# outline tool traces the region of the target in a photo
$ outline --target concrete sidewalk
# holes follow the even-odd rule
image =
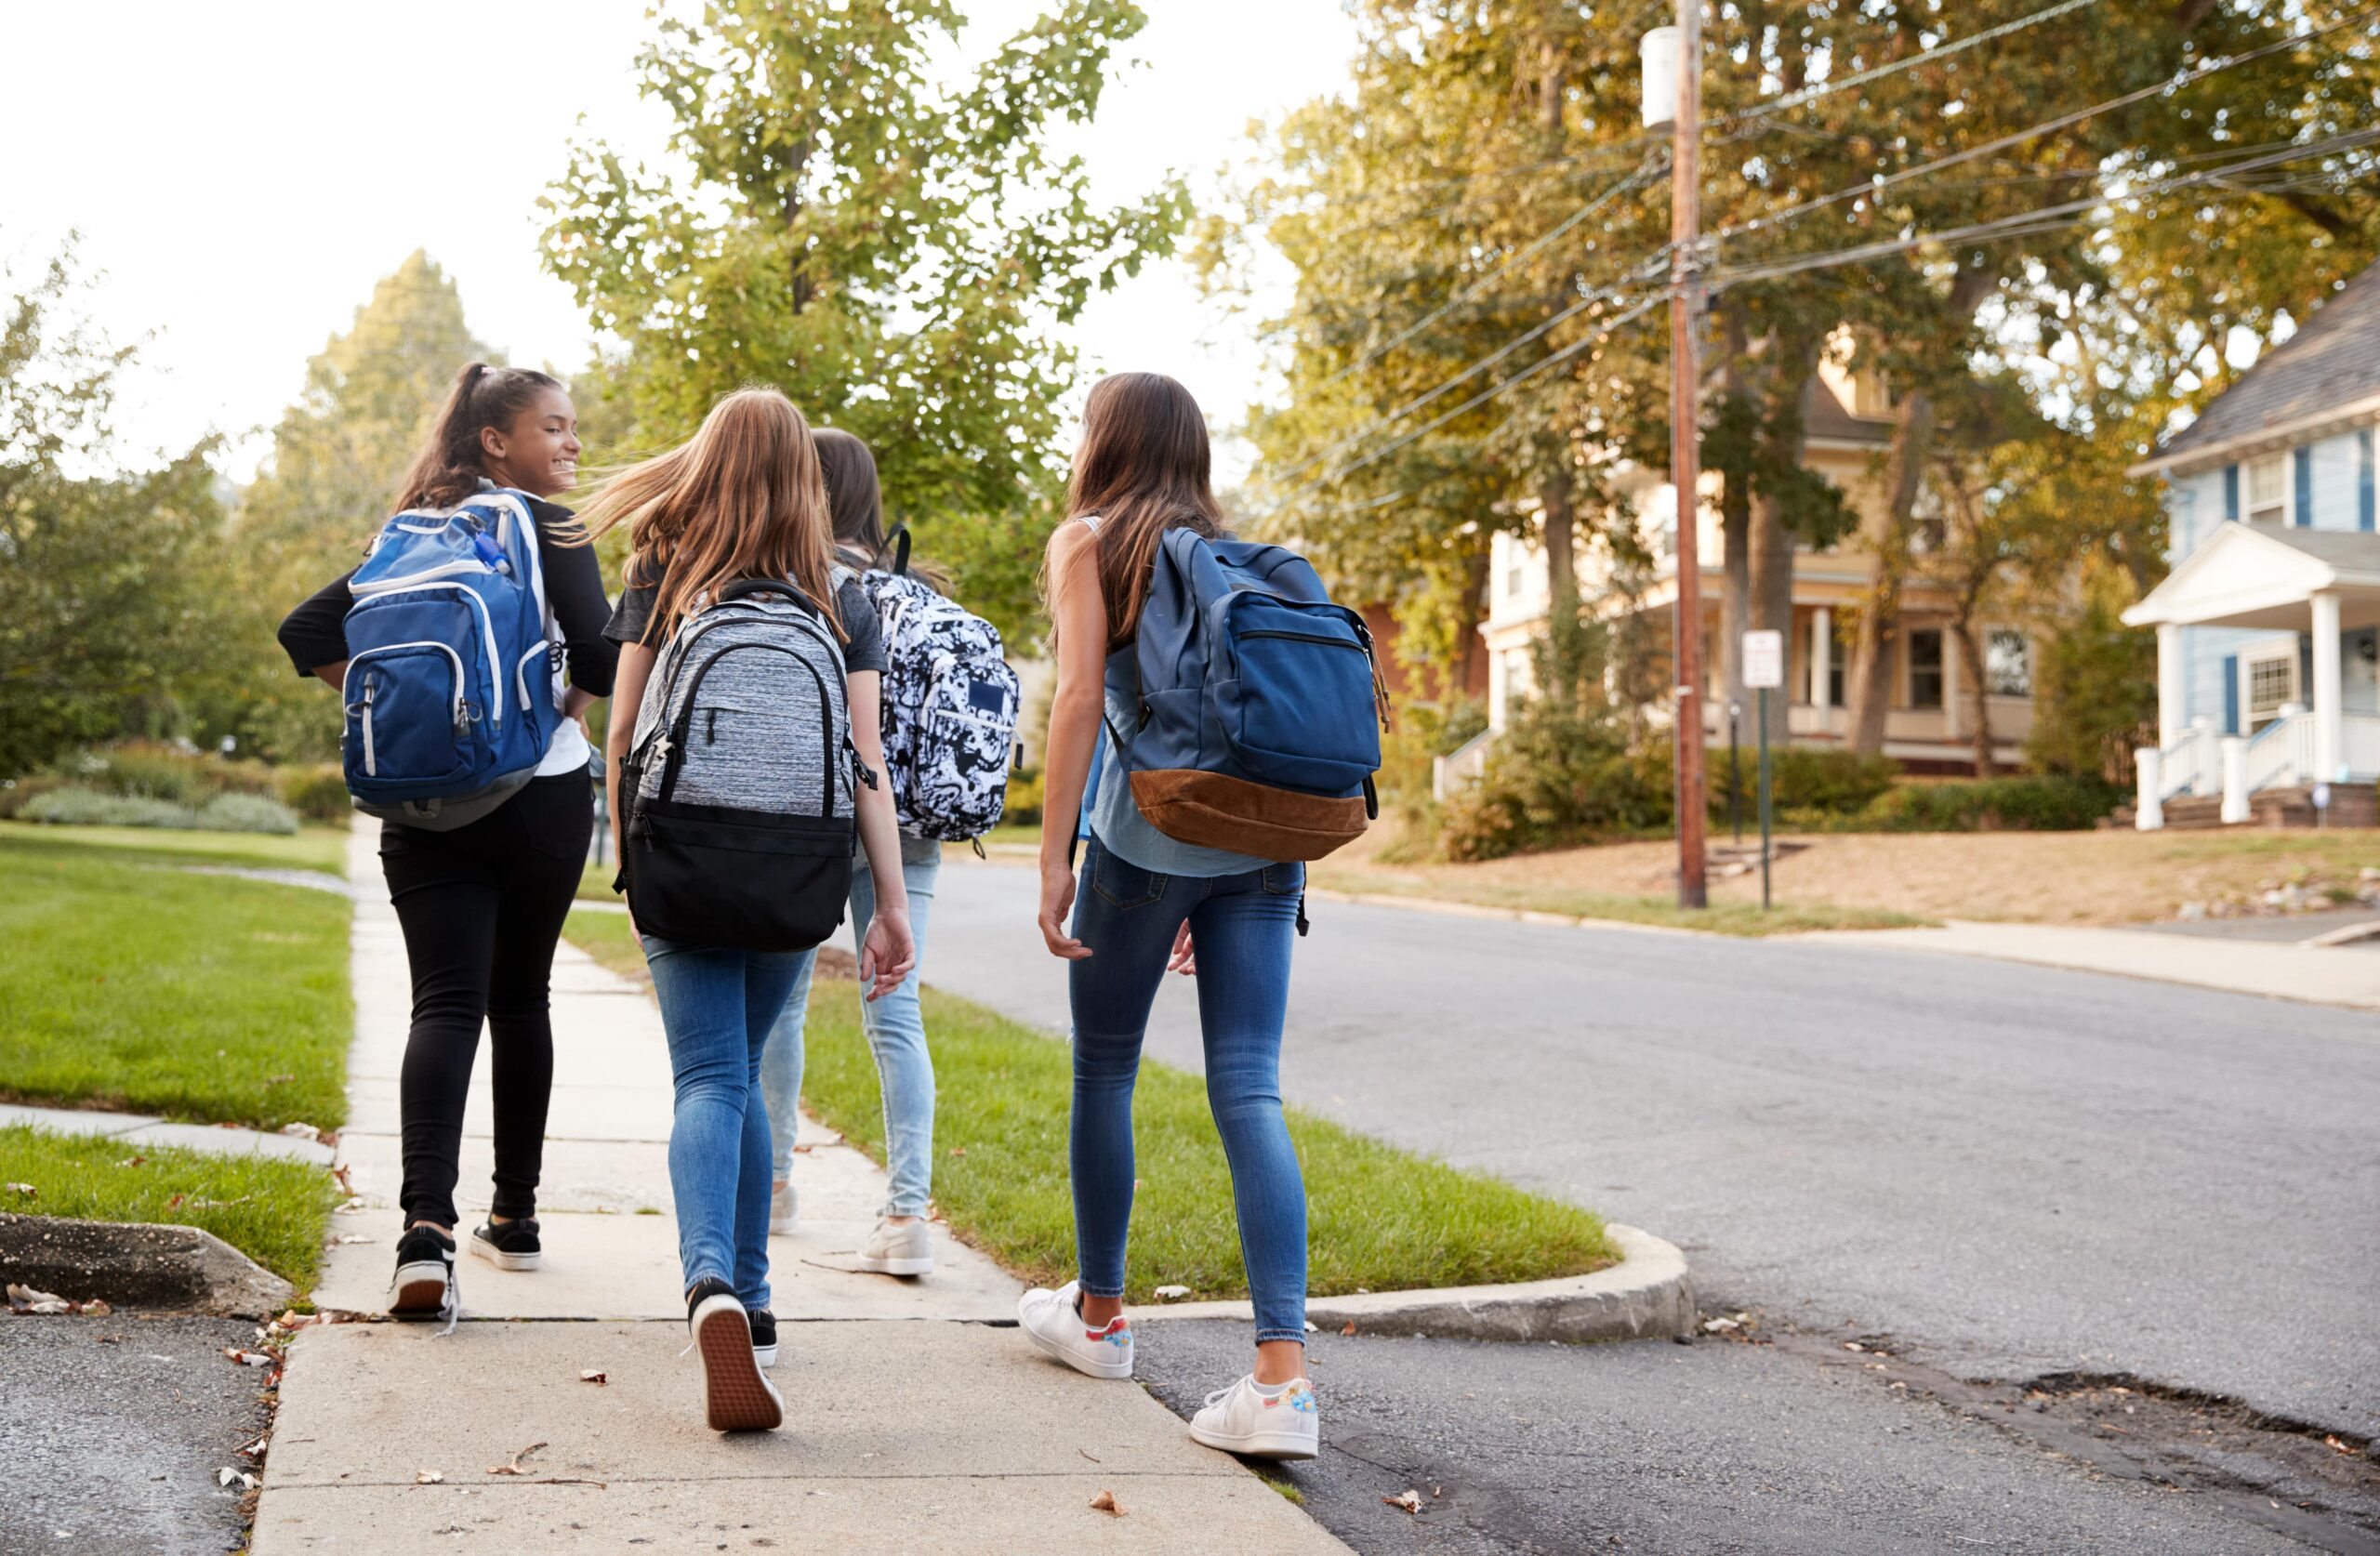
[[[2380,950],[2358,946],[2321,947],[2259,940],[2230,940],[2145,930],[1955,921],[1938,928],[1826,932],[1786,938],[1982,956],[2072,969],[2161,981],[2282,999],[2380,1010]]]
[[[882,1174],[860,1154],[807,1123],[796,1171],[804,1218],[797,1235],[773,1240],[773,1280],[784,1349],[774,1376],[789,1406],[784,1430],[728,1440],[702,1426],[695,1358],[687,1356],[666,1159],[670,1081],[659,1018],[648,996],[563,945],[555,974],[556,1075],[541,1197],[545,1269],[509,1274],[467,1256],[460,1260],[464,1321],[450,1338],[422,1326],[349,1323],[306,1328],[292,1343],[252,1551],[410,1552],[424,1546],[505,1552],[858,1548],[926,1552],[1046,1548],[1157,1552],[1199,1547],[1324,1552],[1345,1549],[1232,1458],[1192,1444],[1180,1419],[1137,1386],[1097,1383],[1041,1359],[1012,1328],[1016,1282],[937,1229],[937,1273],[912,1283],[847,1271],[883,1193]],[[395,1087],[408,1005],[403,944],[388,904],[363,892],[355,916],[356,1041],[350,1062],[352,1117],[340,1147],[364,1209],[334,1219],[335,1245],[314,1298],[323,1308],[378,1312],[392,1255],[398,1165]],[[484,1059],[467,1115],[461,1202],[467,1219],[484,1207],[491,1163]],[[360,828],[352,848],[354,879],[377,874],[371,832]],[[490,1474],[535,1443],[520,1475]],[[1103,1490],[1126,1510],[1120,1518],[1089,1506]]]

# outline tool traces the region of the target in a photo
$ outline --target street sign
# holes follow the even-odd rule
[[[1782,687],[1784,679],[1784,655],[1783,634],[1778,630],[1749,630],[1742,635],[1743,684],[1750,689],[1775,689]]]

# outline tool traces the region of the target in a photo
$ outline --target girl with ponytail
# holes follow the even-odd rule
[[[403,1224],[390,1303],[391,1317],[422,1318],[453,1312],[456,1201],[465,1101],[483,1021],[491,1035],[495,1164],[491,1213],[470,1237],[471,1251],[506,1270],[535,1270],[542,1256],[535,1210],[553,1062],[548,985],[556,943],[580,878],[591,835],[590,746],[579,717],[613,686],[617,650],[602,635],[610,612],[596,557],[574,514],[550,500],[575,487],[580,449],[573,403],[559,383],[545,373],[471,363],[461,369],[395,496],[398,510],[449,509],[480,490],[507,487],[522,494],[534,520],[547,600],[546,640],[563,648],[550,691],[562,719],[534,779],[486,817],[446,832],[384,824],[380,843],[383,870],[404,935],[412,978],[411,1024],[401,1079]],[[342,687],[348,653],[343,623],[353,600],[344,575],[291,612],[278,634],[298,672]]]

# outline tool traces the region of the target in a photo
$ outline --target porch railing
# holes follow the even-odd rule
[[[2380,713],[2348,712],[2344,714],[2340,758],[2351,779],[2368,781],[2380,777]]]
[[[2162,787],[2160,799],[2198,793],[2217,781],[2216,743],[2208,725],[2196,723],[2185,731],[2177,741],[2161,753]]]
[[[2252,794],[2272,786],[2305,781],[2313,769],[2314,723],[2309,712],[2290,709],[2252,735],[2247,745],[2245,778],[2247,791]]]

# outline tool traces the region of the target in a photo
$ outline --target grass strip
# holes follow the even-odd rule
[[[1398,874],[1345,867],[1332,868],[1326,864],[1314,867],[1310,878],[1316,887],[1347,892],[1464,903],[1473,905],[1752,937],[1830,930],[1931,927],[1933,920],[1892,910],[1818,903],[1779,903],[1765,912],[1755,903],[1715,902],[1701,911],[1680,908],[1673,899],[1569,889],[1445,878],[1442,874],[1419,882]]]
[[[31,1184],[33,1193],[0,1187],[0,1211],[111,1221],[187,1225],[209,1231],[305,1292],[317,1275],[328,1216],[338,1197],[334,1179],[319,1167],[278,1158],[221,1156],[177,1147],[149,1147],[115,1140],[67,1136],[21,1126],[0,1127],[0,1184]]]
[[[1591,1212],[1406,1153],[1292,1107],[1288,1121],[1303,1169],[1309,1203],[1309,1289],[1316,1296],[1533,1280],[1586,1272],[1616,1259],[1599,1219]],[[935,1201],[956,1232],[1018,1274],[1052,1286],[1075,1274],[1073,1210],[1066,1159],[1072,1060],[1066,1045],[959,997],[928,989],[925,1014],[937,1075]],[[1127,1267],[1128,1298],[1146,1303],[1159,1285],[1186,1285],[1200,1300],[1247,1296],[1230,1178],[1201,1077],[1144,1059],[1134,1095],[1137,1193]],[[806,1029],[805,1100],[820,1117],[880,1163],[884,1155],[878,1075],[864,1037],[855,983],[822,981],[815,985]]]
[[[1309,1287],[1314,1296],[1544,1279],[1590,1272],[1618,1259],[1596,1215],[1484,1176],[1418,1157],[1292,1107],[1288,1121],[1304,1172],[1309,1203]],[[1074,1274],[1073,1213],[1066,1158],[1072,1059],[1064,1044],[956,996],[927,989],[926,1016],[937,1076],[935,1202],[956,1233],[1021,1276],[1053,1286]],[[1247,1296],[1229,1174],[1200,1077],[1144,1060],[1135,1095],[1137,1198],[1127,1270],[1128,1297],[1145,1303],[1158,1285],[1185,1285],[1201,1300]],[[817,1115],[881,1164],[883,1157],[881,1095],[861,1023],[857,985],[845,979],[815,982],[806,1027],[805,1100]],[[623,915],[573,913],[565,935],[612,969],[641,976],[641,958]]]
[[[192,855],[188,863],[254,868],[305,869],[343,876],[349,835],[345,827],[308,825],[295,836],[143,827],[46,825],[8,820],[0,824],[0,839],[35,840],[127,850],[156,855]]]
[[[353,1027],[348,976],[350,903],[330,892],[191,873],[189,852],[146,851],[10,827],[0,839],[0,1095],[151,1113],[202,1122],[240,1122],[269,1130],[297,1119],[333,1128],[345,1119],[344,1059]]]

